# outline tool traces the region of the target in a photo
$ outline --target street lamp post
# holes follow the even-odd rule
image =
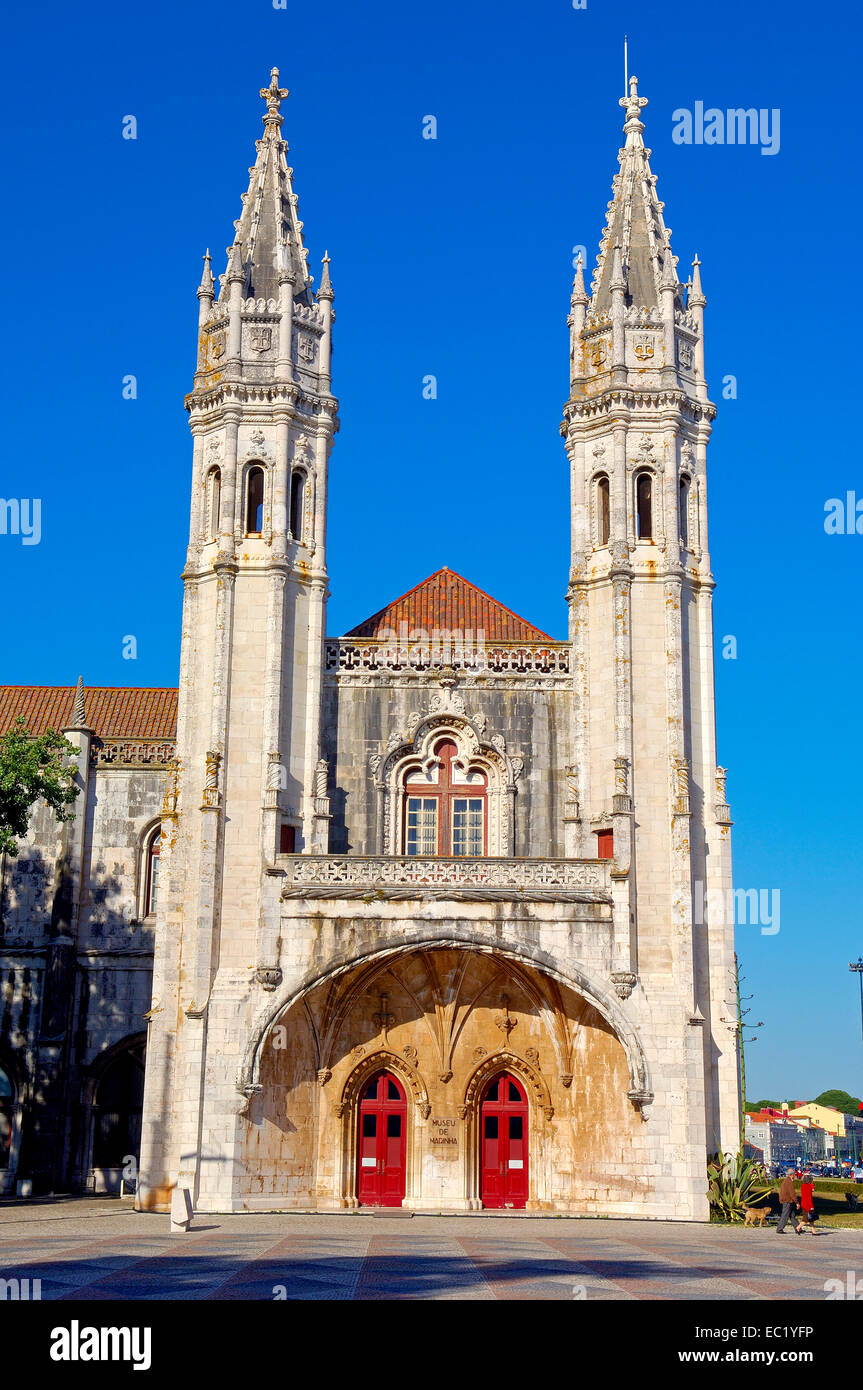
[[[858,974],[860,986],[861,1018],[861,1035],[863,1035],[863,957],[858,957],[857,962],[849,962],[848,968],[850,972]]]

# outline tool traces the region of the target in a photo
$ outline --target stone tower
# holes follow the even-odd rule
[[[143,1206],[161,1205],[174,1182],[191,1190],[194,1201],[214,1175],[202,1170],[200,1153],[215,1141],[207,1108],[224,1100],[208,1059],[219,1054],[221,1039],[237,1031],[249,985],[249,966],[271,983],[279,928],[278,881],[270,872],[280,849],[327,849],[327,773],[321,761],[321,671],[327,593],[326,506],[328,456],[338,421],[330,376],[333,295],[326,255],[319,289],[313,294],[282,126],[281,103],[287,96],[273,68],[260,141],[217,296],[208,253],[199,290],[198,370],[186,401],[194,444],[190,536],[185,571],[176,756],[170,767],[162,812],[162,868],[150,1030],[139,1200]]]
[[[636,981],[654,1031],[686,1014],[686,1060],[666,1074],[674,1095],[656,1097],[658,1104],[691,1106],[690,1122],[700,1121],[703,1067],[705,1142],[709,1150],[738,1148],[739,1111],[736,1039],[728,1024],[734,929],[727,911],[703,913],[701,904],[731,901],[730,817],[725,794],[725,771],[716,765],[712,611],[713,579],[708,548],[706,455],[715,408],[708,399],[704,362],[704,305],[697,256],[687,285],[680,282],[644,139],[636,77],[620,104],[625,109],[624,140],[589,298],[578,263],[570,314],[571,388],[561,428],[571,465],[572,525],[569,605],[575,692],[574,795],[582,817],[571,825],[570,855],[587,854],[594,834],[613,833],[616,921],[630,923],[614,940],[615,985],[622,998]]]

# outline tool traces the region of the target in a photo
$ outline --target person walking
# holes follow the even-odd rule
[[[814,1199],[814,1184],[811,1173],[806,1172],[801,1183],[800,1196],[801,1218],[795,1228],[798,1234],[802,1231],[805,1223],[811,1228],[811,1233],[815,1234],[814,1225],[816,1218]]]
[[[779,1191],[779,1198],[781,1205],[781,1212],[779,1222],[777,1226],[777,1234],[783,1234],[792,1212],[797,1207],[797,1199],[793,1176],[790,1171],[781,1183]]]

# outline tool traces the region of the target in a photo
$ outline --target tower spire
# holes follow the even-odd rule
[[[275,66],[271,71],[269,86],[260,88],[260,97],[266,101],[263,137],[256,142],[256,159],[249,171],[249,186],[243,197],[242,213],[236,224],[235,242],[240,248],[240,258],[247,271],[245,295],[252,298],[278,301],[280,276],[293,281],[295,299],[305,296],[304,302],[312,303],[308,292],[311,283],[297,208],[297,198],[292,185],[293,170],[287,164],[288,142],[281,137],[283,119],[281,104],[289,95],[288,89],[279,85],[279,70]]]
[[[638,78],[634,75],[629,78],[629,91],[619,102],[625,113],[623,145],[618,156],[620,167],[614,178],[597,266],[592,280],[591,315],[610,313],[617,247],[625,286],[626,305],[658,309],[670,229],[664,224],[663,207],[656,194],[656,181],[649,164],[650,150],[644,146],[642,112],[648,103],[646,98],[638,95]],[[679,283],[674,275],[675,294],[679,293]]]

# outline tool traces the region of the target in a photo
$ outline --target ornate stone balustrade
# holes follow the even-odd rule
[[[140,768],[163,767],[174,757],[175,749],[174,741],[134,739],[115,740],[94,738],[90,749],[90,764],[102,768],[108,767],[121,768]]]
[[[431,642],[397,642],[351,639],[326,639],[324,670],[329,673],[361,675],[365,673],[434,670],[449,667],[482,675],[538,674],[547,675],[567,675],[570,670],[570,647],[568,643],[542,643],[461,645],[455,637],[450,640],[438,640],[433,633]]]
[[[277,866],[286,875],[282,898],[330,898],[361,897],[370,900],[392,898],[520,899],[555,901],[611,902],[610,861],[519,858],[424,858],[394,856],[278,855]]]

